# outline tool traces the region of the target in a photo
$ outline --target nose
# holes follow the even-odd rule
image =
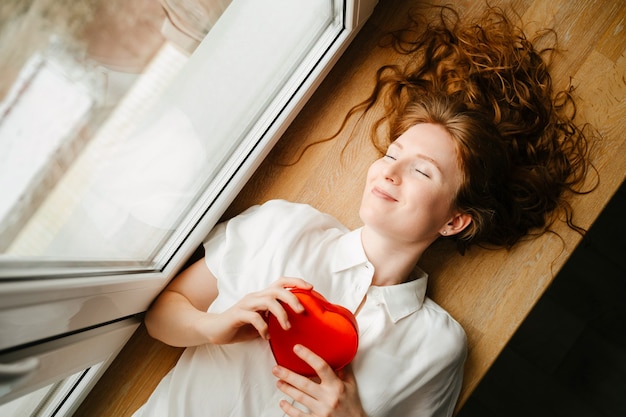
[[[383,170],[383,174],[386,180],[396,185],[400,184],[401,180],[400,169],[399,163],[396,161],[387,164]]]

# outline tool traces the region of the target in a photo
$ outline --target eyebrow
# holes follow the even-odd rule
[[[423,154],[417,154],[413,155],[416,157],[431,163],[439,172],[443,172],[437,161],[430,157]],[[400,143],[393,141],[389,146],[389,147],[394,146],[400,149],[400,150],[404,150],[404,148]]]

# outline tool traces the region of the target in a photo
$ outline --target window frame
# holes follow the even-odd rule
[[[293,91],[284,97],[278,114],[263,128],[253,132],[257,136],[253,141],[247,140],[237,147],[237,157],[229,159],[218,187],[204,194],[201,198],[205,207],[186,219],[187,224],[179,230],[176,242],[165,249],[168,259],[160,269],[148,269],[140,265],[133,267],[86,268],[80,264],[60,266],[50,262],[40,262],[36,265],[27,259],[16,259],[0,264],[0,363],[7,363],[2,359],[13,357],[21,351],[58,340],[125,320],[135,321],[144,311],[195,251],[235,198],[305,104],[361,28],[377,4],[377,0],[344,0],[343,27],[327,49],[322,52],[313,67],[308,69]],[[61,328],[43,328],[36,318],[46,315],[47,311],[58,311],[69,307],[77,311],[72,321]],[[16,316],[29,317],[34,325],[16,327],[6,326]],[[95,377],[90,377],[95,381],[107,366],[99,366]],[[111,358],[103,357],[93,361],[93,365]],[[101,308],[100,304],[105,299],[110,308]],[[120,348],[127,341],[126,337],[120,340]],[[83,310],[88,310],[89,314],[81,316]],[[5,402],[0,396],[0,404]]]

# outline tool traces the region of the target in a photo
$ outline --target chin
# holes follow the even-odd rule
[[[372,229],[381,231],[386,230],[388,226],[387,221],[388,216],[381,212],[374,209],[374,208],[363,205],[360,206],[359,212],[359,216],[363,224],[367,226]]]

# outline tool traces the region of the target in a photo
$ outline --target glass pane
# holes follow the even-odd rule
[[[342,28],[341,8],[331,0],[276,0],[259,2],[244,0],[81,0],[15,0],[0,5],[0,190],[0,262],[36,262],[136,266],[158,269],[166,260],[165,247],[174,247],[205,210],[248,148],[252,148]]]
[[[81,384],[92,374],[97,373],[102,365],[102,362],[90,368],[80,371],[68,377],[10,401],[0,405],[0,416],[23,417],[49,417],[57,415],[66,415],[60,410],[72,404],[66,404],[67,401],[71,401],[71,395],[77,391],[82,389]]]
[[[48,386],[35,391],[29,394],[0,405],[0,415],[16,417],[27,417],[36,416],[37,411],[41,408],[41,404],[44,403],[57,384],[52,384]]]

